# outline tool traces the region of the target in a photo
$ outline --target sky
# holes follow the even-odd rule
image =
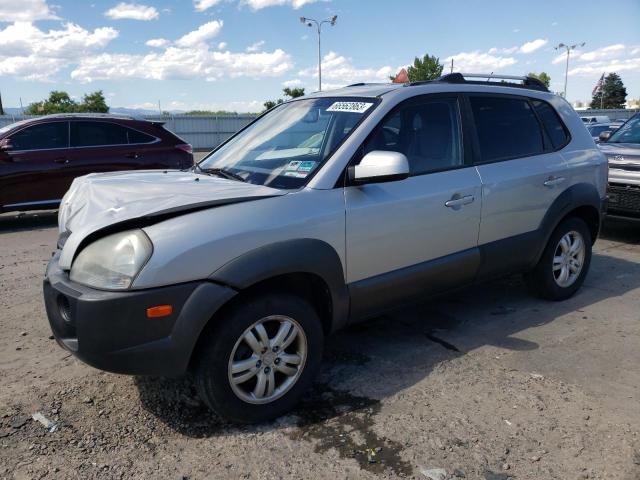
[[[322,20],[337,14],[336,26],[322,25],[323,90],[358,82],[384,82],[415,57],[427,54],[438,56],[448,72],[452,58],[455,72],[521,74],[545,71],[552,77],[551,91],[563,91],[566,52],[553,49],[560,43],[585,45],[572,50],[568,74],[568,101],[590,101],[592,89],[602,73],[617,72],[625,84],[629,98],[640,98],[640,0],[619,0],[610,4],[588,0],[490,1],[486,0],[149,0],[0,0],[0,92],[5,107],[15,107],[45,98],[50,90],[64,90],[78,100],[86,93],[102,89],[111,107],[157,109],[159,101],[163,110],[205,110],[261,111],[263,101],[280,97],[284,86],[304,87],[308,93],[317,90],[317,31],[299,22],[301,16]]]

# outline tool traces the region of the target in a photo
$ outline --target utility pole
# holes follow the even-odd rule
[[[454,60],[452,57],[451,62],[450,73],[453,73],[454,64]]]
[[[566,61],[565,76],[564,91],[563,96],[566,101],[567,93],[567,86],[568,74],[569,62],[570,52],[578,47],[583,47],[585,44],[585,42],[580,43],[582,44],[567,45],[563,43],[558,44],[554,49],[557,50],[564,48],[566,49]]]
[[[337,19],[337,15],[334,15],[328,19],[320,21],[304,17],[300,17],[300,22],[307,25],[308,27],[312,27],[315,23],[317,29],[318,39],[318,91],[322,90],[321,63],[322,59],[321,54],[321,29],[323,24],[327,23],[333,26],[336,24]]]
[[[1,92],[0,95],[0,115],[4,115],[5,113],[3,108],[2,101]]]

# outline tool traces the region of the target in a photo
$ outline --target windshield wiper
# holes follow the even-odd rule
[[[229,170],[222,168],[203,168],[197,165],[197,169],[206,174],[213,174],[225,178],[240,181],[246,183],[246,180],[238,174]]]

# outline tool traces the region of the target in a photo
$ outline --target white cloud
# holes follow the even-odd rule
[[[303,85],[304,83],[301,79],[297,78],[289,80],[287,80],[281,84],[285,87],[299,87]]]
[[[225,42],[220,42],[217,47],[220,50],[225,50],[227,47],[227,43]]]
[[[526,54],[534,52],[548,43],[548,39],[538,39],[531,41],[524,44],[519,48],[519,52]]]
[[[5,22],[31,22],[39,20],[52,20],[58,18],[47,4],[46,0],[0,0],[0,21]]]
[[[181,47],[192,47],[201,44],[218,35],[223,25],[223,20],[214,20],[200,26],[197,30],[191,31],[176,41],[176,44]]]
[[[326,87],[324,80],[333,86],[343,86],[354,83],[361,82],[389,82],[389,76],[393,73],[391,66],[385,66],[378,68],[369,68],[359,69],[353,66],[350,60],[343,56],[339,55],[332,51],[323,57],[322,64],[322,70],[323,86]],[[298,72],[300,76],[313,77],[317,78],[317,67],[314,66]]]
[[[449,65],[453,58],[454,64],[454,70],[459,72],[470,73],[489,73],[518,63],[513,57],[508,57],[498,56],[478,51],[472,52],[461,52],[455,55],[445,58],[445,65]]]
[[[264,39],[259,41],[254,43],[246,48],[247,53],[248,52],[257,52],[261,50],[265,43]]]
[[[196,11],[201,12],[205,11],[210,8],[220,3],[220,0],[194,0],[194,7]]]
[[[175,111],[187,111],[196,110],[219,111],[234,111],[240,113],[253,113],[263,111],[263,101],[259,100],[241,101],[231,101],[206,103],[200,102],[184,102],[175,100],[167,103],[161,101],[162,110]],[[149,101],[127,105],[124,107],[131,109],[158,110],[158,103]]]
[[[145,45],[155,48],[162,48],[167,47],[170,43],[170,41],[166,39],[162,38],[154,38],[156,39],[151,39],[145,42]]]
[[[10,75],[35,80],[50,80],[53,75],[62,69],[77,62],[79,58],[90,54],[96,50],[102,48],[118,36],[118,31],[109,27],[97,28],[92,32],[72,23],[65,24],[61,30],[42,31],[29,22],[17,22],[0,31],[0,75]]]
[[[241,0],[241,3],[249,6],[252,10],[257,10],[268,7],[275,6],[279,6],[288,5],[294,8],[294,9],[298,9],[307,4],[314,3],[320,0]]]
[[[126,54],[110,54],[106,53],[96,56],[84,57],[71,73],[73,79],[83,82],[90,82],[96,80],[116,80],[137,78],[158,80],[173,79],[191,79],[198,78],[210,81],[226,78],[278,76],[293,68],[290,56],[279,48],[272,52],[250,53],[237,53],[212,51],[205,45],[198,45],[197,48],[183,48],[171,47],[160,53],[151,53],[146,55]]]
[[[640,57],[634,57],[636,58],[616,59],[606,62],[592,62],[572,68],[568,72],[569,75],[583,75],[588,76],[594,74],[629,71],[636,72],[640,72]]]
[[[121,2],[104,13],[108,17],[116,20],[123,19],[127,19],[147,21],[159,18],[159,13],[155,7],[132,3]]]
[[[492,55],[497,54],[512,54],[518,52],[520,47],[514,46],[515,47],[505,48],[500,48],[494,47],[489,49],[487,53]]]
[[[585,52],[577,56],[581,61],[593,61],[603,59],[607,59],[621,56],[625,50],[625,44],[614,44],[594,50]]]

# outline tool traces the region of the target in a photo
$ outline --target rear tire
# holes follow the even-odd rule
[[[592,255],[592,241],[589,229],[584,221],[577,217],[569,217],[561,222],[553,232],[537,265],[532,271],[525,275],[525,280],[530,289],[541,298],[556,301],[564,300],[574,295],[577,290],[581,287],[588,272]]]
[[[302,298],[288,294],[268,293],[249,297],[234,306],[206,333],[197,356],[194,373],[196,387],[200,397],[210,408],[224,418],[238,423],[256,423],[273,419],[291,410],[304,392],[311,384],[321,364],[323,345],[323,332],[318,314],[312,306]]]

